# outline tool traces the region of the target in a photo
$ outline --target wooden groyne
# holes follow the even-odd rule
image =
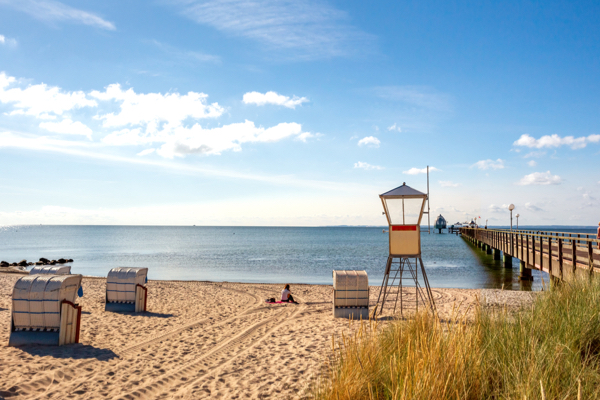
[[[531,273],[532,269],[541,270],[548,273],[553,280],[571,280],[580,275],[590,276],[600,271],[600,258],[599,241],[594,234],[541,231],[488,229],[474,228],[460,228],[461,235],[489,254],[493,254],[496,260],[503,259],[505,267],[512,268],[512,257],[519,259],[520,263],[520,280],[533,280]]]

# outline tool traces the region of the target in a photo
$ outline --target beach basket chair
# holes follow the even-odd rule
[[[81,319],[81,307],[74,302],[81,286],[82,275],[47,275],[30,275],[20,278],[15,284],[12,295],[12,307],[9,346],[15,346],[35,344],[42,345],[65,345],[79,342]]]
[[[105,311],[120,312],[145,312],[147,307],[147,280],[148,268],[117,267],[110,270],[107,277],[106,292],[106,302]]]
[[[30,275],[43,275],[47,274],[54,275],[65,275],[71,274],[71,266],[34,266],[30,271]]]
[[[368,276],[366,271],[342,270],[333,270],[333,287],[334,291],[333,300],[333,314],[335,318],[369,319],[369,293]]]

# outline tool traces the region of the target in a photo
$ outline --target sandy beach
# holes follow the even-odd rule
[[[111,399],[158,398],[287,399],[303,397],[311,380],[326,357],[331,354],[332,336],[350,333],[359,323],[332,317],[332,286],[292,284],[292,291],[300,304],[269,305],[264,302],[266,298],[279,296],[283,285],[184,281],[149,281],[148,313],[138,315],[104,312],[105,279],[85,277],[83,281],[84,297],[78,300],[83,307],[80,344],[60,347],[31,346],[18,348],[8,347],[12,288],[20,274],[0,274],[0,387],[0,398],[54,399],[75,398],[106,398]],[[531,293],[493,290],[432,289],[441,318],[450,316],[456,307],[466,310],[483,296],[489,304],[514,306],[530,300]],[[370,289],[371,306],[377,302],[378,286]],[[382,323],[389,319],[389,312],[384,314]]]

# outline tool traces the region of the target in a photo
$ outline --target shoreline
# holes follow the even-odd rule
[[[186,280],[178,279],[174,280],[164,279],[148,279],[148,282],[182,282],[213,283],[217,284],[222,283],[246,285],[250,285],[254,284],[259,285],[284,285],[289,283],[290,285],[321,286],[332,286],[332,283],[309,283],[284,281],[280,282],[251,282],[229,281],[221,281],[199,280],[194,279]],[[432,289],[449,290],[486,290],[493,291],[497,290],[500,291],[524,293],[537,293],[542,291],[542,289],[538,290],[522,290],[498,288],[471,288],[449,287],[432,287]],[[0,270],[0,276],[7,274],[28,275],[30,271],[16,270]],[[85,279],[100,279],[106,280],[106,277],[89,275],[81,275]],[[378,288],[382,285],[375,285],[369,284],[369,288]]]
[[[332,337],[339,338],[350,333],[359,326],[359,322],[332,318],[332,285],[291,284],[292,292],[301,304],[267,305],[264,298],[279,296],[282,284],[148,280],[148,312],[139,314],[104,312],[105,277],[83,277],[84,298],[78,299],[83,308],[80,344],[58,347],[28,346],[19,348],[7,347],[10,320],[12,287],[20,275],[0,273],[0,337],[4,345],[0,349],[0,396],[63,398],[73,394],[78,398],[111,398],[127,396],[146,398],[300,398],[331,352]],[[534,296],[526,292],[508,291],[492,296],[497,290],[463,289],[432,289],[440,317],[448,318],[457,310],[466,311],[481,298],[495,298],[493,302],[513,307]],[[371,311],[377,299],[377,286],[370,286]],[[386,324],[391,315],[386,311],[379,323]]]

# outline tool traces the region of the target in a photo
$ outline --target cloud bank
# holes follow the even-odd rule
[[[600,142],[600,135],[596,134],[590,135],[586,137],[582,137],[576,138],[572,136],[561,137],[556,134],[543,136],[538,139],[536,139],[527,134],[523,134],[518,140],[513,143],[514,146],[542,149],[543,148],[557,148],[563,146],[568,146],[574,149],[578,149],[585,148],[588,144]]]
[[[482,170],[486,170],[491,169],[495,170],[504,168],[504,161],[501,159],[497,159],[496,161],[489,159],[485,160],[481,160],[472,165],[471,168],[475,167]]]
[[[300,124],[293,122],[282,122],[270,127],[257,126],[250,120],[214,127],[201,126],[201,120],[217,120],[226,110],[216,102],[208,103],[208,95],[199,92],[177,93],[138,93],[132,88],[124,89],[118,84],[108,85],[103,91],[95,90],[88,93],[81,91],[68,92],[60,88],[43,84],[28,85],[0,71],[0,103],[9,106],[8,116],[21,116],[42,120],[38,127],[44,131],[61,135],[83,136],[91,140],[95,137],[99,146],[136,146],[135,155],[146,156],[154,153],[166,158],[184,157],[188,155],[218,155],[226,151],[241,151],[243,143],[272,143],[291,138],[304,142],[321,134],[303,131]],[[28,136],[28,140],[17,142],[22,144],[39,145]]]
[[[20,0],[16,1],[8,0],[0,0],[0,5],[5,5],[22,12],[26,13],[39,20],[51,22],[67,22],[81,24],[107,30],[116,30],[115,24],[104,19],[93,13],[74,8],[57,1],[47,0]]]
[[[264,45],[268,49],[292,51],[294,58],[312,59],[344,56],[368,50],[373,47],[373,37],[352,26],[346,13],[319,0],[267,0],[258,2],[242,0],[189,0],[185,1],[171,0],[167,2],[180,11],[182,15],[200,24],[207,25],[227,34],[256,41]]]
[[[403,171],[404,174],[413,175],[422,174],[426,174],[427,172],[427,168],[423,168],[419,169],[420,168],[413,167],[406,171]],[[441,171],[440,170],[434,167],[429,167],[429,172],[437,171]]]
[[[43,84],[30,85],[23,89],[19,87],[8,88],[18,81],[13,77],[7,76],[5,72],[0,72],[0,103],[11,104],[14,109],[8,115],[15,115],[20,114],[33,116],[42,119],[53,119],[67,111],[85,107],[97,107],[98,103],[94,100],[88,98],[84,92],[80,91],[70,92],[64,91],[57,87],[53,87]]]
[[[354,168],[356,169],[373,170],[380,170],[384,169],[383,167],[369,164],[365,162],[358,161],[358,162],[354,164]]]
[[[557,185],[563,182],[559,175],[552,175],[549,170],[546,172],[535,172],[531,174],[525,176],[516,184],[525,186],[530,185]]]

